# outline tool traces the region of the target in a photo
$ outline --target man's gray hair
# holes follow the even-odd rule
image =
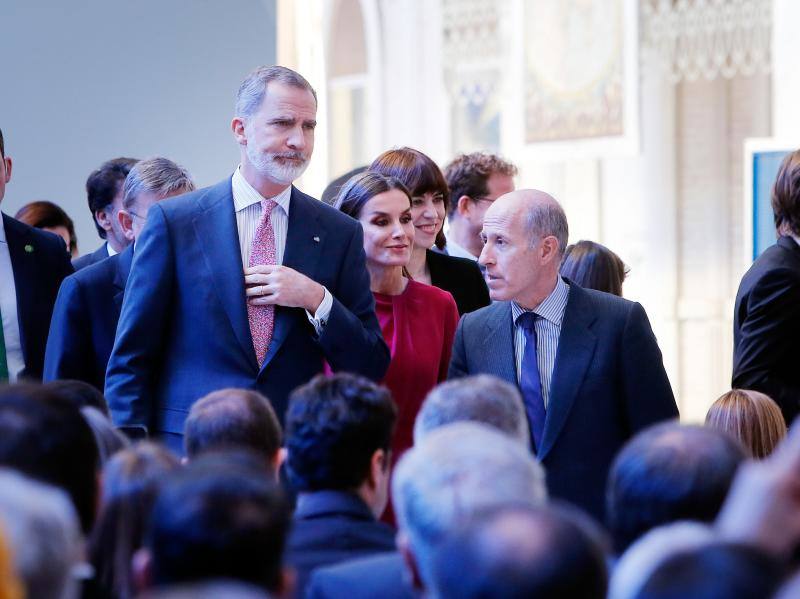
[[[177,192],[187,192],[195,190],[195,186],[187,170],[169,159],[162,157],[153,157],[139,161],[132,167],[123,184],[123,208],[129,211],[140,195],[144,193],[152,193],[163,198]]]
[[[78,585],[72,571],[81,558],[81,538],[78,517],[71,502],[65,493],[53,487],[32,480],[12,470],[0,469],[0,525],[10,547],[15,571],[26,587],[26,596],[41,599],[71,599],[78,596]]]
[[[533,202],[528,209],[526,217],[527,229],[529,233],[531,246],[535,244],[537,240],[549,236],[553,236],[557,239],[559,246],[559,254],[563,255],[568,244],[568,238],[569,234],[567,217],[561,205],[553,199],[552,201],[540,202]]]
[[[414,440],[417,444],[431,431],[447,424],[462,421],[472,421],[490,425],[520,442],[527,449],[530,445],[530,433],[522,398],[516,387],[492,375],[482,374],[444,382],[429,392],[416,418],[414,429]]]
[[[261,66],[250,73],[240,85],[237,95],[235,110],[235,116],[243,118],[249,117],[256,113],[263,102],[268,83],[274,81],[289,86],[309,91],[317,103],[317,96],[315,91],[308,81],[300,74],[286,67],[274,65],[275,66]]]
[[[547,495],[543,468],[522,444],[491,427],[474,422],[456,422],[432,431],[402,456],[395,470],[392,482],[392,492],[400,530],[406,534],[425,581],[429,583],[432,551],[448,532],[465,523],[467,519],[484,510],[507,505],[537,506],[544,504]]]

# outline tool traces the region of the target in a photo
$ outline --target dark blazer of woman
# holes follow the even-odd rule
[[[433,285],[451,293],[457,305],[459,316],[490,304],[489,292],[480,269],[475,261],[467,259],[445,255],[428,249],[425,256],[430,271],[431,281]]]

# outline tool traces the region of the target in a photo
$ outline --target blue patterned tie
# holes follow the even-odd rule
[[[538,450],[542,439],[546,415],[538,366],[537,349],[537,337],[534,324],[537,318],[537,314],[530,312],[526,312],[519,316],[517,323],[521,326],[525,336],[525,341],[520,378],[520,387],[530,428],[534,452]]]

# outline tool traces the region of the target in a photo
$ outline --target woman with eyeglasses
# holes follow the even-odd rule
[[[412,200],[411,215],[415,233],[414,247],[407,268],[410,278],[417,282],[432,285],[451,293],[457,305],[460,315],[490,304],[489,293],[478,265],[472,260],[454,257],[436,252],[432,248],[444,248],[446,240],[442,230],[449,201],[449,190],[442,172],[433,160],[423,153],[411,148],[404,147],[383,152],[369,167],[370,171],[397,178],[409,190]]]

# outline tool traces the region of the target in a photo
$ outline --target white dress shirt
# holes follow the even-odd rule
[[[22,352],[20,331],[18,319],[16,291],[15,283],[9,248],[6,237],[2,215],[0,215],[0,283],[0,313],[2,313],[2,320],[3,334],[10,382],[15,382],[19,374],[24,368],[24,357]]]
[[[118,252],[114,250],[108,242],[105,243],[106,247],[107,253],[109,257],[116,255]]]
[[[232,177],[232,190],[243,268],[247,268],[249,264],[253,240],[262,214],[261,200],[266,199],[249,184],[241,173],[241,169],[237,168]],[[291,185],[271,199],[277,204],[269,215],[274,232],[276,263],[282,266],[287,236],[291,194]],[[324,297],[315,314],[306,311],[308,317],[319,335],[323,328],[328,319],[332,307],[333,299],[329,291],[324,286]]]

